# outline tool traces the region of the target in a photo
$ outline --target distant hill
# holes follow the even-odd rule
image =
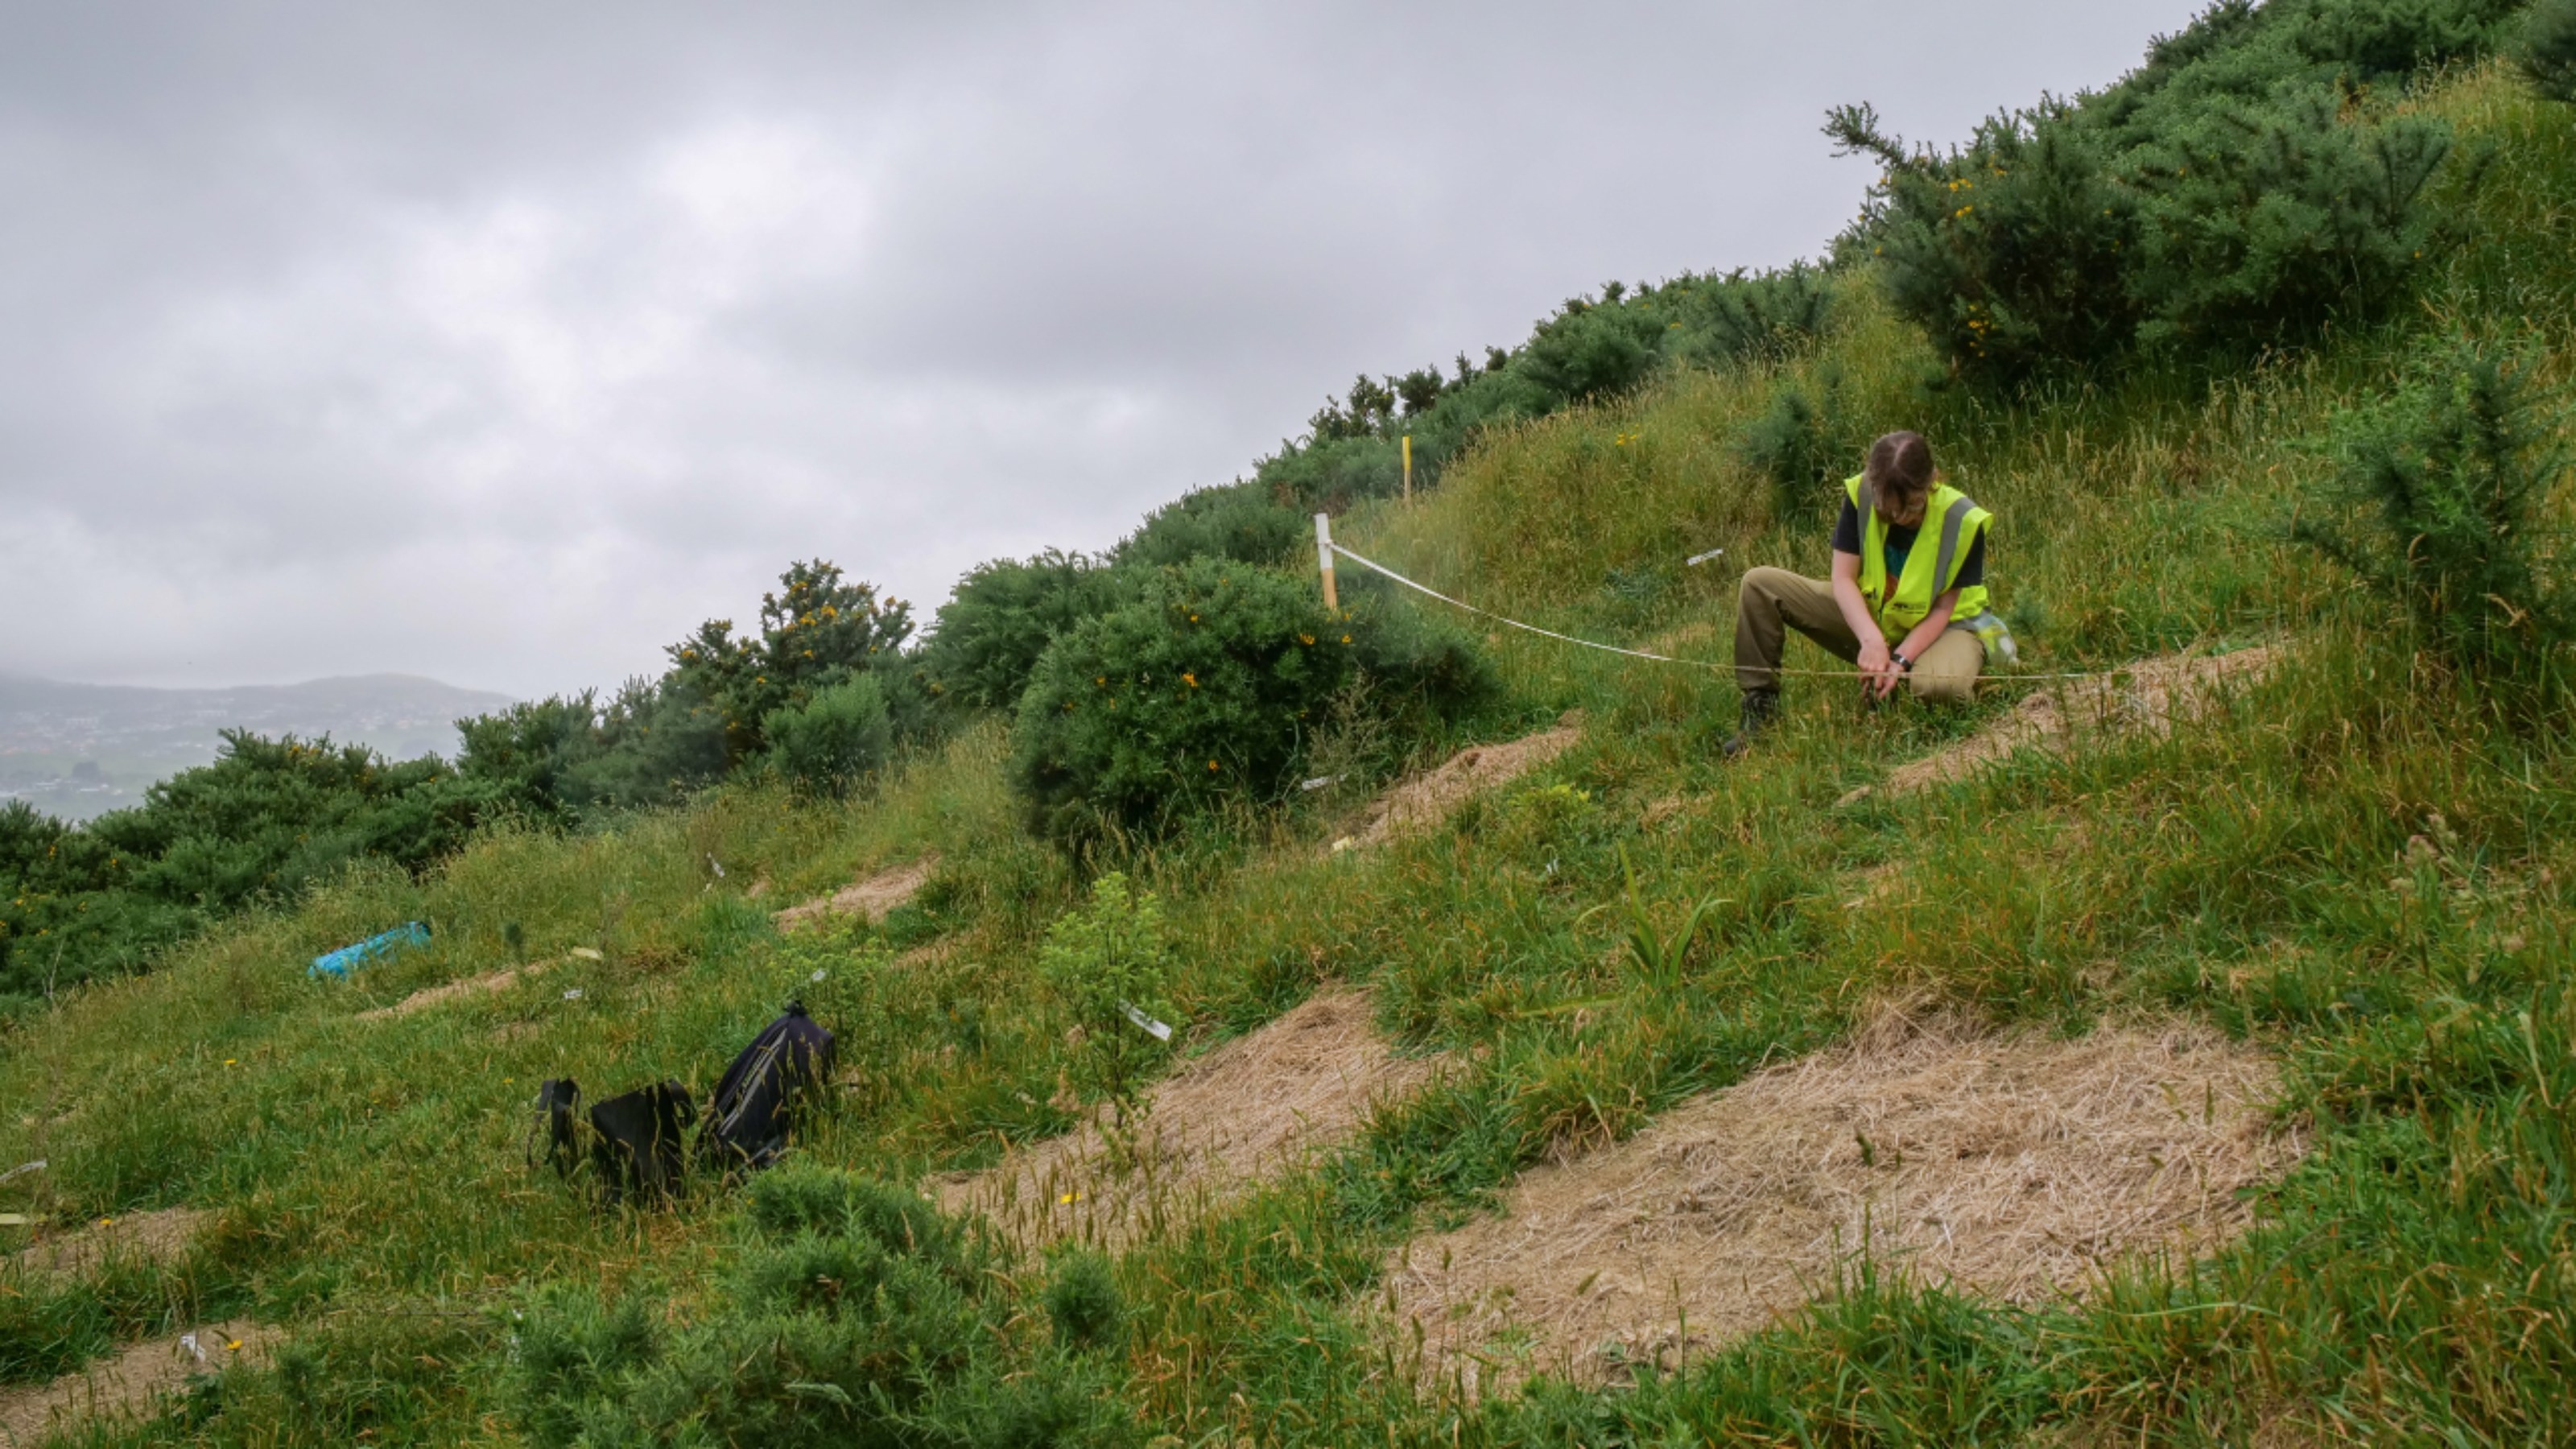
[[[402,674],[326,678],[292,685],[196,689],[95,685],[0,675],[0,799],[19,797],[62,819],[83,819],[137,802],[150,782],[215,759],[223,729],[240,728],[267,735],[330,736],[334,741],[364,743],[396,759],[455,752],[455,719],[508,706],[511,697]]]

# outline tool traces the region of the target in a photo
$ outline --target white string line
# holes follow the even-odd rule
[[[1651,661],[1732,673],[1739,667],[1734,664],[1684,659],[1577,638],[1504,616],[1441,593],[1354,552],[1335,541],[1327,545],[1333,551],[1400,584],[1455,607],[1524,631],[1579,646]],[[2077,672],[2015,673],[2007,675],[1981,674],[1981,681],[2010,682],[2107,678],[2128,670]],[[1852,677],[1850,671],[1744,666],[1775,675],[1844,679]]]

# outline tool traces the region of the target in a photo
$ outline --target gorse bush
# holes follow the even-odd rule
[[[2444,124],[2357,103],[2354,90],[2491,46],[2511,6],[2485,0],[2317,0],[2310,4],[2223,3],[2156,47],[2147,64],[2102,94],[2043,103],[1987,121],[1956,151],[1915,150],[1883,131],[1867,105],[1834,110],[1826,128],[1841,150],[1872,155],[1887,169],[1845,251],[1867,250],[1899,312],[1925,327],[1962,372],[2009,382],[2060,366],[2099,367],[2142,347],[2172,355],[2223,355],[2308,339],[2331,320],[2371,316],[2397,299],[2442,234],[2423,197],[2452,150]]]
[[[1288,557],[1308,534],[1307,515],[1276,500],[1264,486],[1229,485],[1196,490],[1150,514],[1138,531],[1120,543],[1110,557],[1117,564],[1156,569],[1204,558],[1247,563],[1273,563]],[[1098,599],[1102,608],[1115,602],[1115,595]]]
[[[713,704],[724,720],[730,761],[739,762],[764,748],[763,724],[772,716],[860,673],[882,673],[890,710],[907,712],[896,696],[895,680],[912,688],[901,650],[912,629],[908,603],[880,596],[872,585],[847,581],[838,566],[819,560],[794,564],[781,578],[781,590],[763,595],[758,632],[737,637],[729,620],[708,620],[695,635],[669,648],[672,683]]]
[[[1074,1086],[1088,1097],[1110,1101],[1123,1123],[1149,1070],[1170,1054],[1171,1045],[1148,1032],[1129,1012],[1162,1021],[1173,1014],[1166,996],[1173,964],[1159,902],[1153,894],[1136,892],[1123,874],[1112,872],[1094,882],[1088,904],[1062,917],[1048,932],[1040,957],[1040,972],[1084,1037],[1069,1073]]]
[[[795,564],[781,576],[779,591],[764,594],[757,634],[738,637],[729,620],[710,620],[667,651],[672,666],[658,679],[632,679],[603,707],[591,692],[555,697],[461,721],[460,771],[541,819],[572,824],[606,810],[670,804],[769,749],[769,723],[800,720],[818,698],[860,678],[869,679],[893,739],[914,739],[931,733],[927,686],[901,648],[911,632],[909,605],[880,597],[872,585],[847,581],[838,566],[820,560]],[[860,771],[883,759],[882,745]]]
[[[1668,328],[1652,308],[1644,306],[1595,305],[1579,300],[1569,302],[1556,318],[1538,328],[1513,365],[1545,394],[1571,404],[1628,392],[1647,379],[1661,359],[1662,335]]]
[[[807,794],[842,796],[859,779],[885,766],[892,749],[892,733],[884,693],[873,676],[862,674],[818,690],[806,702],[773,711],[761,724],[771,755],[781,775]]]
[[[2332,67],[2339,78],[2354,86],[2404,76],[2419,69],[2482,56],[2510,37],[2527,0],[2274,0],[2257,11],[2275,39],[2313,64]],[[2256,10],[2249,0],[2227,0],[2218,9],[2238,14]]]
[[[1784,270],[1763,274],[1736,271],[1721,278],[1682,278],[1646,293],[1645,304],[1666,303],[1666,352],[1694,364],[1715,368],[1754,358],[1776,360],[1790,356],[1826,332],[1832,318],[1833,292],[1827,276],[1819,269],[1800,262]]]
[[[1854,437],[1843,414],[1839,371],[1827,369],[1815,394],[1794,380],[1779,383],[1764,411],[1745,427],[1736,444],[1741,459],[1771,483],[1774,518],[1789,524],[1811,523],[1831,514],[1840,495],[1838,484],[1866,445]]]
[[[1291,790],[1313,739],[1347,685],[1366,676],[1370,706],[1397,729],[1420,730],[1477,708],[1499,694],[1498,677],[1475,639],[1451,623],[1429,619],[1373,582],[1355,578],[1348,606],[1337,616],[1326,612],[1312,583],[1268,570],[1204,559],[1140,577],[1131,601],[1066,633],[1044,656],[1020,705],[1014,732],[1013,782],[1039,832],[1067,841],[1112,829],[1153,833],[1226,802],[1261,804]]]
[[[2132,190],[2140,196],[2138,244],[2129,287],[2144,312],[2138,340],[2174,350],[2238,350],[2307,338],[2339,314],[2366,318],[2398,296],[2437,235],[2438,219],[2420,200],[2452,148],[2447,125],[2404,115],[2365,125],[2341,121],[2343,98],[2319,86],[2255,99],[2217,95],[2174,110],[2125,157]]]
[[[458,722],[461,744],[457,768],[465,778],[489,786],[524,814],[567,825],[612,810],[674,804],[690,790],[723,776],[728,750],[723,716],[713,707],[671,681],[630,680],[604,708],[590,691],[521,704]]]
[[[818,1446],[1124,1446],[1140,1439],[1134,1416],[1117,1403],[1104,1366],[1013,1332],[1014,1307],[989,1246],[945,1221],[914,1193],[818,1168],[789,1166],[756,1181],[751,1237],[739,1246],[713,1297],[680,1323],[633,1293],[612,1305],[586,1288],[539,1293],[518,1312],[506,1391],[521,1429],[540,1446],[709,1445]]]
[[[748,760],[774,756],[766,733],[771,720],[796,720],[819,697],[864,676],[883,706],[892,740],[918,740],[936,732],[927,678],[901,650],[911,631],[909,605],[880,597],[872,585],[847,581],[837,566],[818,560],[796,563],[781,576],[779,591],[764,594],[758,633],[739,637],[729,620],[711,620],[666,651],[672,666],[658,679],[632,679],[603,707],[590,692],[548,699],[458,722],[464,744],[458,767],[468,779],[489,782],[540,818],[570,824],[615,809],[671,804]]]
[[[2403,607],[2429,644],[2463,668],[2503,685],[2556,686],[2565,646],[2576,637],[2576,601],[2549,550],[2544,510],[2568,460],[2531,404],[2523,372],[2489,353],[2469,348],[2433,364],[2391,401],[2345,416],[2338,430],[2344,465],[2338,488],[2303,513],[2293,531]]]
[[[997,560],[980,565],[963,577],[937,615],[933,633],[916,657],[932,691],[944,702],[973,709],[1006,709],[1016,702],[1045,647],[1080,621],[1107,611],[1118,599],[1119,581],[1111,569],[1090,557],[1050,550],[1025,560]]]
[[[871,1239],[938,1263],[969,1265],[979,1262],[977,1247],[964,1223],[945,1215],[918,1194],[881,1181],[798,1161],[752,1177],[746,1191],[745,1208],[754,1227],[772,1239],[807,1232],[831,1234],[854,1230]]]
[[[1255,479],[1231,487],[1262,510],[1273,510],[1283,525],[1274,537],[1280,552],[1270,556],[1275,560],[1291,557],[1313,512],[1340,512],[1364,500],[1395,497],[1403,488],[1400,433],[1383,436],[1373,434],[1289,447],[1262,464]],[[1429,487],[1440,465],[1464,439],[1453,445],[1448,437],[1424,431],[1415,435],[1416,486]],[[1166,549],[1158,561],[1178,561]],[[1241,556],[1242,549],[1225,556]]]
[[[152,786],[142,807],[100,816],[85,832],[107,848],[131,890],[216,911],[238,907],[262,895],[286,897],[359,857],[375,856],[415,870],[460,846],[489,797],[480,795],[435,758],[394,764],[363,746],[335,746],[328,740],[269,739],[230,730],[217,762]]]
[[[1019,706],[1012,772],[1040,830],[1059,836],[1080,835],[1103,825],[1151,829],[1223,799],[1260,800],[1277,794],[1295,767],[1307,729],[1355,668],[1348,626],[1327,616],[1312,586],[1245,564],[1198,560],[1145,578],[1134,600],[1077,626],[1049,648]]]
[[[1860,229],[1883,285],[1899,313],[1923,327],[1961,369],[2010,377],[2050,363],[2092,363],[2114,355],[2131,341],[2139,321],[2138,305],[2125,282],[2123,248],[2134,246],[2133,202],[2111,184],[2105,141],[2074,124],[2072,106],[2052,102],[1983,122],[1967,147],[1949,156],[1913,151],[1883,131],[1867,105],[1835,110],[1826,129],[1842,151],[1872,154],[1886,169]]]
[[[2526,13],[2514,47],[2514,59],[2535,88],[2544,97],[2561,102],[2576,101],[2576,0],[2537,0]]]
[[[1069,1349],[1117,1348],[1126,1330],[1127,1309],[1110,1260],[1097,1250],[1077,1249],[1061,1253],[1053,1264],[1043,1300],[1056,1336]]]
[[[459,775],[435,757],[395,764],[362,747],[227,731],[218,760],[151,786],[143,803],[73,828],[15,802],[0,807],[0,1005],[18,1004],[108,973],[144,968],[167,945],[259,900],[287,901],[357,861],[376,858],[417,871],[459,847],[478,824],[510,803],[503,792]]]

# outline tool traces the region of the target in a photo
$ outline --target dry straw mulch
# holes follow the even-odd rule
[[[180,1391],[194,1374],[218,1372],[228,1363],[261,1359],[277,1337],[274,1331],[242,1319],[129,1346],[48,1384],[0,1391],[0,1445],[32,1445],[86,1420],[147,1411],[160,1395]]]
[[[908,902],[928,880],[940,857],[935,851],[915,861],[870,875],[835,893],[776,912],[774,922],[781,931],[792,930],[819,917],[831,915],[862,915],[871,923],[882,921],[888,913]]]
[[[941,1179],[935,1186],[944,1209],[983,1211],[1011,1241],[1030,1249],[1069,1239],[1114,1249],[1165,1233],[1311,1160],[1357,1131],[1373,1103],[1407,1096],[1437,1072],[1440,1059],[1400,1057],[1374,1028],[1366,992],[1331,988],[1253,1033],[1216,1048],[1158,1085],[1128,1134],[1105,1133],[1099,1122],[1016,1153],[990,1171]]]
[[[42,1237],[10,1256],[11,1269],[46,1278],[78,1278],[112,1258],[166,1264],[184,1258],[201,1227],[214,1216],[208,1211],[184,1206],[101,1218],[67,1234]]]
[[[2305,1150],[2301,1131],[2274,1122],[2277,1067],[2263,1054],[2196,1025],[2106,1029],[2078,1041],[1982,1034],[1954,1020],[1890,1014],[1845,1047],[1773,1069],[1672,1111],[1623,1144],[1524,1175],[1499,1214],[1406,1247],[1387,1268],[1395,1326],[1409,1340],[1418,1324],[1426,1378],[1455,1377],[1465,1393],[1505,1387],[1538,1370],[1600,1382],[1639,1362],[1673,1363],[1760,1328],[1832,1287],[1863,1245],[1882,1270],[2026,1302],[2077,1289],[2104,1264],[2136,1254],[2205,1252],[2244,1229],[2250,1213],[2238,1190],[2276,1177]]]
[[[1372,803],[1361,826],[1335,847],[1372,845],[1437,827],[1467,798],[1507,782],[1556,758],[1581,737],[1580,712],[1569,714],[1556,728],[1509,742],[1468,747],[1430,771],[1399,784]]]
[[[2146,732],[2162,737],[2178,722],[2196,718],[2231,690],[2254,682],[2270,672],[2280,656],[2273,647],[2259,647],[2222,655],[2184,654],[2162,656],[2109,675],[2034,690],[2009,713],[1962,742],[1896,769],[1878,789],[1892,795],[1962,778],[1979,768],[2031,746],[2059,748],[2072,736]]]

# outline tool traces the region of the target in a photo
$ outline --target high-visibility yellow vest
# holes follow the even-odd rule
[[[1927,503],[1923,525],[1898,577],[1891,581],[1887,575],[1885,545],[1888,524],[1877,512],[1864,474],[1846,480],[1846,491],[1862,523],[1859,588],[1892,646],[1928,616],[1939,596],[1951,587],[1971,550],[1991,522],[1993,516],[1951,485],[1936,482]],[[1988,608],[1988,589],[1981,583],[1960,589],[1948,627],[1975,632],[1991,657],[2010,662],[2017,652],[2003,621]]]

